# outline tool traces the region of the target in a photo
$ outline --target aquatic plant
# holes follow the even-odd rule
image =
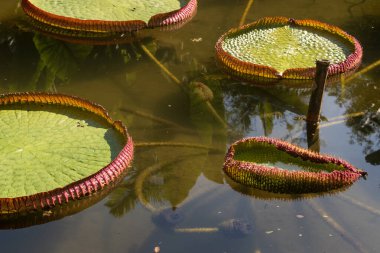
[[[133,158],[133,142],[122,122],[112,120],[104,108],[86,100],[66,95],[41,93],[15,93],[0,96],[0,118],[3,123],[0,141],[1,158],[0,165],[0,174],[2,179],[0,185],[0,213],[20,212],[32,209],[46,208],[81,198],[99,190],[117,179],[129,166]]]
[[[127,32],[147,28],[165,26],[185,22],[194,16],[197,8],[197,0],[190,0],[183,4],[184,1],[174,0],[169,0],[157,2],[145,1],[129,1],[111,0],[109,1],[95,0],[76,1],[70,0],[61,1],[57,0],[22,0],[21,5],[26,14],[37,21],[57,27],[67,29],[92,32]]]
[[[272,192],[285,193],[314,193],[332,190],[344,187],[350,185],[362,176],[366,176],[366,172],[359,170],[344,160],[327,155],[319,154],[278,139],[263,137],[253,137],[240,140],[231,145],[226,155],[223,169],[230,178],[239,183],[256,188]]]
[[[216,56],[218,61],[226,71],[240,78],[254,80],[259,78],[280,79],[312,79],[315,75],[315,61],[319,59],[325,59],[330,60],[331,64],[328,70],[328,75],[334,75],[350,71],[358,67],[361,61],[362,55],[362,48],[359,42],[352,36],[337,27],[314,20],[299,20],[283,17],[267,17],[243,26],[239,28],[233,28],[219,38],[216,44]]]

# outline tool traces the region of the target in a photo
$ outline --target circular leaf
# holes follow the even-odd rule
[[[332,75],[346,72],[357,68],[361,61],[362,55],[362,49],[358,41],[353,37],[337,27],[316,21],[312,20],[297,20],[280,17],[264,18],[252,23],[237,29],[232,29],[223,35],[218,41],[216,45],[217,58],[226,69],[231,73],[247,79],[258,77],[272,78],[277,79],[281,78],[296,79],[312,79],[315,75],[315,68],[316,60],[320,60],[324,59],[329,60],[331,64],[328,70],[328,74]]]
[[[78,98],[55,94],[33,94],[21,93],[0,96],[0,123],[1,127],[0,144],[0,174],[2,179],[0,183],[0,210],[13,211],[49,206],[75,199],[88,195],[114,180],[129,166],[133,155],[133,146],[132,141],[122,123],[118,121],[113,121],[102,107]]]
[[[84,31],[103,32],[121,32],[132,31],[148,27],[165,26],[185,22],[193,17],[196,11],[197,5],[197,0],[187,0],[189,1],[177,0],[154,1],[148,0],[131,1],[111,0],[84,0],[80,1],[72,0],[22,0],[22,7],[27,14],[34,19],[52,26],[68,29]]]

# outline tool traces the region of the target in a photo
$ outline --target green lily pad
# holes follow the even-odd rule
[[[61,16],[86,20],[94,19],[95,16],[98,20],[113,21],[136,20],[142,20],[146,22],[154,15],[158,13],[164,13],[176,10],[181,8],[181,2],[177,0],[157,1],[132,1],[110,0],[82,0],[79,2],[76,0],[29,0],[32,4],[47,12]]]
[[[252,23],[237,29],[232,29],[223,35],[218,41],[216,47],[218,59],[227,70],[249,80],[249,76],[255,76],[278,79],[282,78],[295,79],[314,79],[316,60],[328,59],[331,64],[328,71],[329,75],[337,74],[346,72],[356,68],[360,63],[362,56],[362,48],[357,40],[340,29],[336,27],[313,20],[297,20],[281,17],[275,17],[271,18],[264,18]]]
[[[0,97],[0,174],[2,179],[0,183],[0,210],[15,211],[22,209],[50,206],[88,195],[114,180],[127,168],[132,158],[132,142],[121,122],[111,120],[103,108],[81,99],[62,95],[44,94],[11,94]]]
[[[22,0],[22,6],[25,12],[34,19],[47,24],[58,27],[84,31],[109,32],[120,32],[131,31],[147,27],[164,26],[187,21],[195,14],[197,4],[197,0],[167,0],[163,1],[139,0],[130,1],[116,0],[84,0],[80,1],[72,0]]]

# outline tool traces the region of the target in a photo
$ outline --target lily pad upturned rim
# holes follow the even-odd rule
[[[297,20],[292,18],[282,17],[265,17],[254,22],[237,28],[232,28],[221,36],[218,40],[215,46],[217,60],[226,71],[240,78],[247,80],[255,80],[256,78],[273,79],[312,79],[315,77],[316,67],[298,68],[291,68],[286,70],[282,73],[278,72],[275,68],[268,66],[248,62],[240,60],[233,56],[228,52],[223,49],[222,45],[226,37],[249,30],[258,27],[264,27],[270,25],[289,25],[301,27],[309,27],[333,34],[345,40],[353,46],[353,52],[342,62],[330,65],[328,69],[328,75],[331,76],[347,72],[355,69],[360,65],[363,53],[363,49],[358,40],[341,29],[335,26],[318,21],[309,19]],[[319,61],[323,59],[315,59]]]
[[[159,13],[151,17],[148,23],[141,20],[111,21],[92,19],[94,20],[87,20],[57,15],[43,10],[34,5],[28,0],[22,0],[21,5],[25,13],[34,19],[40,22],[61,28],[84,31],[101,32],[127,32],[134,31],[146,28],[160,27],[172,25],[188,21],[195,15],[197,8],[197,0],[191,0],[183,7],[177,10],[166,13]]]
[[[313,193],[323,192],[338,189],[350,185],[362,176],[367,175],[367,172],[358,169],[346,161],[329,155],[321,154],[305,149],[282,140],[266,137],[250,137],[239,140],[231,145],[225,157],[225,162],[223,168],[224,172],[233,180],[238,183],[248,186],[271,192],[284,193],[292,194]],[[309,160],[316,163],[329,163],[342,166],[344,170],[335,170],[331,172],[326,172],[292,171],[272,166],[261,165],[253,162],[235,160],[235,152],[237,147],[241,145],[245,145],[251,143],[261,143],[273,146],[280,152],[285,152],[293,156],[302,158],[304,160]]]
[[[27,210],[20,212],[16,212],[2,213],[0,216],[0,230],[16,229],[20,229],[37,225],[39,225],[62,219],[68,216],[76,214],[94,205],[103,199],[111,193],[117,186],[117,184],[121,182],[128,172],[124,171],[118,178],[118,179],[105,186],[101,191],[94,192],[89,196],[83,197],[78,201],[70,201],[62,205],[52,207],[48,210],[40,209],[42,210],[33,210],[31,211]]]
[[[118,132],[124,137],[125,145],[113,160],[107,165],[99,170],[95,173],[80,180],[69,184],[63,187],[26,196],[22,196],[13,198],[0,198],[0,215],[9,212],[20,212],[35,209],[50,207],[74,200],[79,199],[84,196],[90,195],[112,182],[116,181],[118,177],[130,166],[133,159],[133,154],[134,148],[132,139],[128,134],[127,129],[121,121],[114,121],[103,107],[97,104],[81,98],[73,96],[53,93],[12,93],[0,95],[0,105],[21,104],[49,104],[66,106],[83,109],[104,119]]]

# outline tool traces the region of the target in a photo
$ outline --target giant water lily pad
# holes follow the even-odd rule
[[[37,94],[20,93],[0,96],[0,157],[0,208],[1,212],[18,211],[53,206],[59,203],[77,199],[95,192],[116,179],[130,165],[133,155],[133,143],[121,121],[113,121],[102,107],[79,98],[64,95],[36,93]]]
[[[167,0],[163,1],[139,0],[128,1],[118,0],[83,0],[79,1],[75,0],[22,0],[22,6],[24,10],[29,16],[38,21],[53,26],[68,29],[97,32],[121,32],[132,31],[148,27],[164,26],[184,22],[192,18],[196,11],[197,5],[197,0]]]
[[[294,193],[317,193],[341,188],[350,185],[362,176],[366,175],[366,172],[359,170],[344,160],[327,155],[319,154],[302,148],[281,140],[264,137],[252,137],[238,141],[231,145],[225,158],[224,171],[233,180],[244,185],[272,192],[293,194]]]
[[[252,79],[259,77],[278,79],[284,78],[289,79],[312,79],[315,75],[315,68],[316,60],[320,60],[324,59],[329,60],[331,64],[328,70],[328,75],[333,75],[343,73],[357,68],[361,61],[362,55],[362,48],[357,40],[352,36],[337,27],[313,20],[296,20],[283,17],[275,17],[271,18],[264,18],[252,23],[239,28],[232,29],[220,37],[216,45],[216,51],[217,59],[227,71],[245,79]]]

